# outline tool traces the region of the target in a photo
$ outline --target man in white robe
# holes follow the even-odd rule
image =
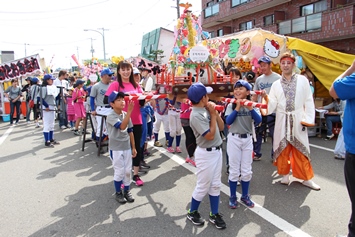
[[[292,175],[296,178],[304,180],[302,184],[314,190],[320,190],[320,186],[312,181],[314,175],[310,159],[310,150],[308,138],[307,126],[314,126],[315,116],[315,108],[311,90],[307,78],[301,75],[292,73],[295,66],[295,57],[289,53],[284,53],[280,60],[280,64],[283,78],[273,83],[268,97],[265,91],[261,95],[268,98],[268,114],[275,112],[276,114],[275,130],[273,143],[274,155],[274,165],[277,166],[278,174],[283,175],[281,182],[283,184],[288,185],[290,181],[290,170],[292,167]]]

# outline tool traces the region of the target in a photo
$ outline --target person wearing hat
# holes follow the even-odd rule
[[[256,76],[254,72],[252,71],[250,71],[246,73],[245,76],[245,80],[252,86],[252,90],[253,90],[255,82],[255,76]]]
[[[131,116],[134,108],[134,101],[125,102],[126,93],[114,91],[108,96],[109,105],[113,108],[107,116],[107,128],[109,136],[109,144],[110,156],[114,172],[114,177],[115,197],[118,202],[123,204],[127,202],[134,202],[134,198],[130,191],[131,176],[132,162],[132,158],[135,158],[137,154],[135,141],[133,133],[133,125],[131,120]],[[126,105],[127,103],[127,112],[123,111]],[[123,191],[121,186],[123,183]]]
[[[274,164],[277,168],[277,173],[282,177],[281,184],[288,185],[290,182],[290,171],[292,168],[292,176],[298,179],[303,180],[302,184],[312,189],[317,191],[321,189],[313,180],[314,174],[310,159],[310,149],[307,128],[307,126],[314,126],[315,116],[315,107],[308,79],[303,76],[293,72],[295,65],[295,57],[290,53],[284,53],[280,59],[280,63],[282,74],[282,79],[274,82],[271,88],[268,96],[265,90],[263,90],[261,96],[268,97],[268,113],[276,112],[276,117],[275,128],[278,132],[274,134],[273,146],[274,150]]]
[[[261,90],[265,90],[268,95],[272,84],[276,81],[281,79],[280,75],[272,71],[271,66],[271,59],[267,56],[263,56],[259,58],[258,62],[260,66],[261,73],[262,75],[257,78],[254,87],[255,91]],[[266,116],[262,116],[262,121],[261,125],[256,127],[256,140],[254,143],[254,160],[259,161],[262,155],[261,151],[261,147],[263,136],[263,132],[265,135],[268,128],[272,141],[273,139],[275,119],[275,113]],[[262,98],[256,94],[253,97],[253,101],[261,103],[262,102]],[[273,159],[273,154],[274,152],[272,148],[271,153],[271,159]]]
[[[198,211],[199,206],[205,195],[208,193],[209,195],[211,211],[210,210],[209,221],[217,227],[215,228],[222,229],[226,228],[226,224],[219,212],[219,205],[221,181],[222,163],[222,153],[221,146],[223,142],[220,135],[220,131],[225,127],[222,119],[214,108],[215,104],[209,101],[208,93],[212,92],[212,87],[206,87],[201,83],[198,82],[191,85],[188,90],[187,95],[192,104],[192,109],[190,117],[190,125],[196,138],[197,146],[195,152],[195,156],[197,183],[192,195],[191,203],[187,215],[187,219],[189,220],[195,225],[199,226],[204,225],[204,221],[201,217]]]
[[[30,117],[31,109],[29,105],[29,102],[31,98],[30,94],[31,82],[31,77],[28,77],[25,79],[27,84],[22,88],[21,92],[25,92],[26,94],[26,121],[28,125],[30,122]]]
[[[226,124],[229,126],[229,130],[227,142],[227,152],[229,155],[229,178],[230,194],[229,205],[233,210],[239,206],[236,195],[237,183],[240,179],[242,190],[242,195],[240,199],[245,205],[251,208],[255,206],[250,198],[249,191],[249,186],[252,175],[252,166],[253,158],[252,160],[253,146],[253,130],[254,123],[259,124],[261,121],[261,116],[259,111],[250,106],[245,106],[240,103],[243,101],[250,100],[250,92],[252,87],[246,80],[238,80],[234,86],[234,98],[237,100],[236,103],[229,103],[226,110],[225,115]]]
[[[101,130],[101,125],[103,117],[101,116],[97,116],[97,114],[103,115],[107,116],[111,111],[111,107],[109,104],[105,104],[104,101],[104,97],[107,90],[111,81],[112,77],[114,73],[109,68],[105,68],[100,72],[101,79],[100,81],[92,86],[90,94],[90,103],[91,113],[94,117],[95,115],[96,123],[96,141],[100,141],[104,140],[107,135],[106,123],[104,121],[103,127],[102,138],[100,138]]]
[[[12,79],[11,82],[11,86],[10,86],[4,91],[4,95],[8,98],[10,105],[10,125],[13,126],[14,126],[13,121],[14,113],[16,107],[16,115],[17,113],[15,125],[18,125],[20,117],[20,111],[21,101],[20,99],[22,95],[20,86],[18,84],[18,80],[16,79]]]
[[[85,81],[80,79],[76,81],[76,86],[73,92],[72,97],[74,101],[75,119],[76,121],[74,130],[74,134],[80,136],[81,132],[79,130],[79,126],[81,120],[83,123],[82,127],[84,128],[85,127],[86,119],[86,111],[84,105],[84,103],[86,99],[86,93],[84,89],[83,88]],[[84,129],[81,130],[84,132]]]
[[[142,87],[145,92],[151,92],[152,90],[153,84],[153,80],[151,76],[150,77],[151,70],[146,68],[142,68],[142,74],[141,72],[142,77],[141,82]]]
[[[43,114],[42,121],[43,119],[43,132],[45,140],[45,146],[48,147],[54,147],[54,145],[60,144],[54,138],[54,127],[55,123],[56,105],[56,98],[58,94],[58,90],[57,89],[53,84],[54,77],[50,74],[46,74],[43,78],[43,85],[39,94],[37,98],[38,101],[41,101],[42,110]]]

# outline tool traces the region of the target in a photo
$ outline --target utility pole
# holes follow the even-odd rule
[[[94,53],[95,51],[93,47],[93,40],[94,40],[96,39],[90,38],[91,40],[91,47],[92,59],[94,57]]]
[[[104,32],[109,30],[107,28],[106,30],[103,26],[103,28],[99,28],[97,29],[102,30],[103,42],[104,57],[104,62],[106,62],[106,57],[105,42],[105,36]]]
[[[26,45],[30,45],[26,43],[24,43],[25,49],[25,58],[27,55],[27,50]]]
[[[181,18],[180,17],[180,8],[179,3],[180,5],[180,0],[176,0],[176,5],[177,3],[176,7],[177,11],[177,19]]]

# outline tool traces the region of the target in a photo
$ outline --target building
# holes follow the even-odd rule
[[[148,59],[149,59],[148,55],[149,55],[155,50],[162,50],[163,52],[163,58],[161,58],[161,64],[167,64],[169,60],[169,58],[174,46],[175,40],[174,36],[174,32],[171,31],[161,27],[143,35],[141,47],[141,57]]]
[[[279,34],[298,38],[325,46],[334,50],[350,54],[355,54],[355,0],[251,0],[202,0],[202,28],[211,34],[211,37],[221,36],[253,28],[261,28]]]
[[[0,54],[0,63],[2,63],[12,61],[14,60],[14,51],[1,51]]]

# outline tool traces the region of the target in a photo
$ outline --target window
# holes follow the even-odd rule
[[[267,16],[265,16],[263,20],[264,22],[264,26],[266,26],[273,25],[274,23],[274,14]]]
[[[210,38],[214,38],[215,36],[215,32],[211,31],[213,32],[209,32],[210,36]]]
[[[239,26],[240,31],[248,30],[253,28],[253,22],[251,21],[247,21],[249,22],[240,23]]]
[[[219,29],[218,31],[217,29],[217,37],[222,36],[223,36],[223,29]]]
[[[207,3],[207,6],[204,11],[205,13],[205,18],[207,18],[211,16],[215,15],[219,13],[219,6],[218,2],[216,5],[213,1]]]
[[[304,16],[312,14],[321,12],[327,10],[327,2],[326,0],[322,0],[311,4],[306,5],[301,7],[301,16]]]
[[[232,0],[232,7],[233,7],[246,3],[250,1],[251,0]]]

